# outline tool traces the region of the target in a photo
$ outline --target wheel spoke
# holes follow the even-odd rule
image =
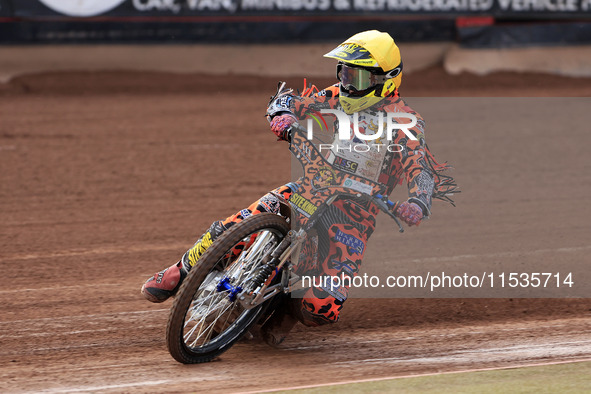
[[[210,337],[213,332],[213,328],[218,320],[222,314],[226,312],[233,304],[228,304],[225,308],[225,309],[218,313],[218,314],[212,321],[208,323],[206,319],[204,322],[209,324],[203,329],[199,331],[195,339],[190,345],[192,348],[196,345],[198,340],[204,335],[206,335],[204,342],[205,342],[209,341]],[[203,324],[199,326],[203,328]]]
[[[200,337],[202,332],[208,328],[209,328],[209,326],[204,329],[203,328],[204,323],[207,323],[207,319],[210,315],[211,311],[211,307],[213,306],[217,307],[218,306],[218,302],[211,301],[207,307],[207,309],[203,315],[201,319],[202,324],[198,324],[200,328],[198,333],[197,334],[197,339]],[[214,298],[215,301],[221,301],[225,298],[225,294],[223,293],[216,293],[217,297]]]
[[[264,229],[251,234],[243,238],[225,252],[214,266],[219,274],[209,274],[199,288],[194,296],[190,306],[186,312],[182,336],[184,344],[193,349],[203,347],[225,332],[245,311],[236,299],[230,300],[237,293],[233,289],[245,289],[246,285],[257,273],[263,260],[278,243],[279,239],[277,232]],[[228,290],[219,291],[218,287],[221,281],[226,281],[227,286],[232,287]],[[234,251],[242,243],[246,243],[246,247],[236,255]]]

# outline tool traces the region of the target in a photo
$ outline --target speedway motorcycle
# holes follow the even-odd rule
[[[301,282],[296,269],[303,245],[315,232],[311,231],[330,205],[338,198],[353,198],[369,200],[397,222],[400,233],[404,230],[393,213],[394,204],[385,194],[386,186],[332,165],[321,153],[314,141],[306,139],[306,130],[298,125],[293,125],[291,131],[290,151],[302,168],[302,177],[291,184],[293,193],[288,201],[282,202],[281,214],[263,213],[251,216],[227,230],[210,246],[190,272],[177,293],[168,320],[166,338],[168,349],[175,360],[186,364],[207,362],[224,352],[249,332],[256,323],[270,316],[275,308],[281,307],[280,296],[289,295]]]

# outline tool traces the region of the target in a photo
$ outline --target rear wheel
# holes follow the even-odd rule
[[[247,218],[222,234],[203,255],[184,281],[175,298],[167,325],[167,343],[169,351],[176,360],[185,364],[207,362],[227,350],[249,330],[263,314],[268,302],[247,310],[239,303],[237,295],[243,290],[248,289],[259,270],[269,259],[270,253],[281,241],[289,231],[289,225],[281,216],[268,213],[261,213]]]

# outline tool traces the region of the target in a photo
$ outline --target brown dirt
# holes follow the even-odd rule
[[[152,273],[174,262],[212,221],[231,214],[289,178],[289,155],[284,145],[274,142],[262,113],[276,84],[275,78],[106,72],[46,74],[20,77],[0,87],[0,262],[5,286],[0,290],[2,309],[0,344],[0,391],[105,391],[144,392],[201,391],[222,386],[231,392],[363,378],[589,357],[591,300],[585,299],[349,299],[338,324],[313,330],[299,328],[282,349],[271,349],[258,341],[238,344],[218,361],[201,367],[175,364],[164,347],[167,304],[148,305],[138,293],[142,283]],[[410,96],[591,96],[591,80],[553,77],[542,75],[497,74],[486,77],[446,75],[439,67],[406,76],[402,92]],[[520,347],[540,350],[538,354],[490,356],[493,348]],[[588,229],[564,227],[564,240],[588,238]],[[456,245],[453,234],[441,237],[441,244]],[[563,353],[548,353],[551,347],[563,349]],[[458,353],[469,351],[471,356],[458,359]],[[456,355],[445,363],[435,358]],[[519,179],[507,179],[509,189]],[[569,342],[582,344],[576,349],[569,348]],[[333,82],[328,79],[315,82],[321,85]],[[418,240],[409,239],[411,245],[420,245]]]
[[[176,94],[185,93],[193,95],[216,93],[238,92],[263,93],[263,97],[273,91],[278,81],[277,77],[251,76],[229,76],[194,74],[177,74],[160,72],[104,71],[102,72],[59,72],[20,76],[13,78],[8,84],[0,84],[0,94],[14,94],[31,93],[47,95],[58,95],[137,94]],[[433,66],[426,69],[405,75],[401,91],[404,96],[412,97],[591,97],[591,78],[577,78],[538,73],[521,73],[499,72],[484,76],[467,73],[455,75],[447,74],[441,66]],[[334,83],[334,76],[323,78],[315,78],[311,81],[320,87],[327,86]],[[289,77],[285,79],[289,86],[302,87],[302,78]]]

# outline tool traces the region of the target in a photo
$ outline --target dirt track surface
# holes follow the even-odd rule
[[[22,77],[0,88],[0,256],[4,285],[0,292],[2,311],[0,341],[0,392],[74,392],[78,391],[177,392],[213,390],[244,391],[376,377],[591,358],[591,302],[587,299],[349,299],[337,325],[315,329],[298,328],[280,349],[271,349],[257,339],[239,344],[213,363],[187,367],[174,362],[165,349],[164,333],[169,303],[157,305],[146,303],[138,292],[145,278],[176,261],[212,221],[229,215],[289,179],[289,156],[285,144],[275,143],[262,114],[276,81],[264,78],[212,78],[201,76],[184,77],[162,74],[80,73]],[[432,258],[453,250],[457,254],[494,252],[503,240],[519,237],[519,248],[527,254],[546,247],[542,260],[561,262],[565,254],[588,264],[589,210],[576,208],[589,206],[589,162],[583,146],[590,142],[589,132],[580,134],[579,145],[570,148],[574,155],[558,158],[559,188],[579,180],[568,168],[580,168],[583,178],[569,194],[556,189],[540,201],[488,200],[507,228],[493,233],[489,222],[471,214],[476,211],[480,189],[468,182],[478,175],[469,173],[481,154],[436,136],[428,140],[436,154],[455,163],[468,194],[455,209],[436,204],[437,216],[405,238],[406,250],[415,251],[422,258]],[[560,78],[549,88],[546,76],[495,75],[491,77],[447,77],[437,68],[406,78],[403,93],[409,96],[487,96],[591,96],[591,81]],[[560,205],[568,221],[556,220],[551,232],[542,218]],[[532,221],[526,233],[513,221],[525,209]],[[507,191],[517,189],[523,178],[505,178]],[[474,244],[468,248],[462,242],[469,234]],[[570,248],[568,252],[552,252],[553,248]],[[479,232],[499,237],[476,237]],[[449,232],[445,223],[456,223]]]

